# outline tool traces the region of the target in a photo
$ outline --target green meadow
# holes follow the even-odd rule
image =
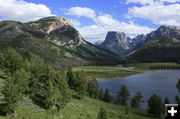
[[[129,108],[129,112],[127,116],[125,113],[125,107],[108,103],[103,102],[98,100],[86,97],[80,100],[76,99],[73,99],[62,109],[58,113],[53,111],[54,110],[45,110],[41,108],[34,104],[33,103],[30,98],[25,97],[19,104],[17,108],[17,119],[96,119],[100,107],[102,107],[106,108],[108,119],[156,119],[149,117],[149,116],[145,110],[141,110],[132,108]],[[4,116],[0,116],[0,119],[8,119],[8,117]]]
[[[163,70],[180,69],[180,64],[174,63],[163,63],[159,62],[157,63],[130,63],[124,64],[118,67],[119,66],[86,66],[74,67],[73,69],[74,71],[78,71],[82,70],[86,72],[87,75],[91,78],[95,78],[99,79],[106,78],[106,79],[111,78],[118,78],[125,77],[141,73],[150,72],[160,71]]]
[[[130,70],[126,70],[116,66],[81,66],[79,67],[74,67],[73,69],[74,71],[78,71],[82,70],[86,72],[87,76],[89,76],[91,78],[95,78],[99,79],[104,78],[111,78],[126,77],[132,75],[134,75],[142,72],[138,71]]]

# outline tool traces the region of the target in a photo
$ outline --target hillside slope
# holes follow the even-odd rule
[[[127,116],[125,113],[125,108],[122,106],[118,106],[113,104],[107,103],[94,99],[93,99],[86,97],[81,100],[74,99],[63,109],[58,113],[59,112],[54,112],[51,110],[44,110],[44,109],[39,107],[33,103],[31,99],[27,97],[24,97],[23,101],[19,102],[19,106],[17,107],[16,107],[18,115],[17,114],[18,119],[22,119],[26,118],[31,119],[47,119],[51,118],[62,119],[96,119],[99,111],[100,107],[103,107],[107,109],[107,111],[108,119],[153,119],[155,118],[148,117],[148,115],[146,111],[132,108],[129,109],[129,113]],[[4,116],[0,116],[0,119],[8,119],[8,117]]]
[[[180,61],[180,39],[175,39],[171,37],[163,37],[153,40],[149,41],[146,45],[135,52],[134,54],[130,55],[129,59],[132,60],[144,62],[176,62]]]
[[[76,65],[87,64],[91,62],[94,62],[102,60],[107,60],[111,59],[115,57],[115,55],[109,52],[103,50],[86,41],[82,38],[80,34],[73,26],[69,21],[61,17],[48,17],[35,21],[26,23],[22,23],[13,21],[1,21],[0,24],[0,46],[1,50],[3,48],[12,47],[14,48],[21,53],[27,52],[28,51],[40,56],[41,57],[48,63],[58,68],[66,66],[71,66]]]

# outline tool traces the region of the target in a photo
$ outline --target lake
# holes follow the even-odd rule
[[[165,70],[167,71],[155,72],[150,72],[142,74],[139,74],[131,76],[124,78],[120,78],[108,79],[98,80],[99,85],[104,89],[107,88],[109,88],[112,95],[115,96],[119,90],[120,89],[120,85],[126,85],[130,91],[131,97],[135,95],[135,93],[139,90],[142,94],[144,98],[145,101],[147,101],[149,97],[155,93],[163,99],[163,102],[166,95],[169,99],[171,104],[172,103],[175,103],[175,95],[179,95],[178,91],[176,87],[177,79],[180,79],[180,70]],[[141,108],[147,108],[147,104],[145,103],[143,104],[142,104]]]

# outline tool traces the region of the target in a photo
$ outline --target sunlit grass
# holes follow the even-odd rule
[[[125,70],[119,67],[115,66],[82,66],[80,67],[74,67],[73,69],[74,71],[78,71],[82,70],[85,71],[88,76],[92,78],[99,78],[97,79],[104,78],[113,78],[122,77],[126,77],[132,75],[134,75],[139,73],[141,73],[137,71]]]

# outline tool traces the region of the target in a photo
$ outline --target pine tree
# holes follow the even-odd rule
[[[17,70],[22,68],[23,60],[22,56],[13,49],[11,48],[3,50],[0,54],[0,67],[6,71],[12,73],[13,73]]]
[[[179,96],[176,95],[175,98],[175,102],[178,104],[180,104],[180,101]],[[180,94],[180,79],[178,79],[178,84],[177,82],[176,86]]]
[[[75,72],[75,78],[74,83],[76,84],[74,88],[75,92],[76,90],[78,94],[78,98],[81,99],[82,99],[86,92],[86,83],[84,79],[82,77],[80,73],[81,72],[77,72],[76,74]]]
[[[13,77],[14,83],[18,85],[18,89],[19,89],[21,93],[24,93],[28,91],[29,89],[29,85],[28,87],[29,83],[29,74],[23,70],[22,69],[20,70],[16,70],[18,71],[14,72]]]
[[[131,107],[137,108],[138,107],[137,102],[137,100],[135,96],[131,99]]]
[[[164,101],[164,104],[170,104],[170,102],[167,96]]]
[[[102,100],[103,100],[104,96],[104,93],[102,87],[99,91],[99,99]]]
[[[16,109],[15,109],[17,105],[17,103],[20,99],[21,101],[21,93],[19,89],[19,85],[15,83],[14,79],[12,77],[8,77],[6,80],[4,87],[2,91],[3,97],[4,97],[3,100],[5,102],[4,111],[8,114],[6,115],[16,116]]]
[[[65,77],[63,73],[61,74],[53,69],[52,67],[44,65],[41,66],[45,68],[44,69],[38,68],[42,70],[43,71],[39,71],[39,74],[37,74],[35,73],[34,77],[36,77],[32,79],[31,88],[31,96],[34,100],[35,101],[40,105],[45,107],[46,108],[52,108],[55,106],[58,110],[66,105],[66,103],[70,100],[71,96],[70,91],[68,87],[68,85],[65,79]],[[41,67],[40,65],[39,67]]]
[[[105,109],[101,107],[99,113],[98,114],[98,118],[96,119],[107,119],[107,113]]]
[[[128,90],[126,86],[124,85],[123,84],[120,88],[120,90],[117,95],[117,100],[115,101],[119,104],[123,105],[127,105],[127,101],[129,100],[130,95]]]
[[[180,104],[180,102],[179,95],[178,97],[176,94],[175,99],[176,104]]]
[[[69,67],[66,75],[67,79],[67,81],[69,85],[69,86],[72,90],[74,88],[73,84],[74,86],[74,75],[71,67]]]
[[[178,79],[178,84],[177,82],[176,86],[180,94],[180,79]]]
[[[112,98],[112,95],[111,97],[110,92],[108,88],[106,88],[103,99],[105,102],[110,102]]]
[[[140,91],[139,90],[136,94],[137,101],[138,107],[136,108],[140,108],[140,104],[144,102],[143,97]]]
[[[87,92],[88,92],[90,97],[93,98],[99,99],[97,98],[99,98],[99,86],[97,81],[94,77],[94,79],[88,81],[88,85],[87,83],[88,87]],[[104,96],[100,97],[103,98],[103,97]]]
[[[151,96],[148,101],[148,105],[149,109],[148,108],[148,113],[151,114],[156,117],[161,117],[163,110],[163,103],[160,97],[154,94],[154,95]]]
[[[55,72],[56,73],[52,75],[56,76],[52,79],[49,79],[48,82],[48,86],[46,90],[45,91],[44,99],[44,103],[47,109],[48,108],[52,108],[54,110],[60,110],[62,108],[70,101],[71,97],[70,91],[68,87],[67,83],[64,76],[64,78],[59,74],[61,73]]]

